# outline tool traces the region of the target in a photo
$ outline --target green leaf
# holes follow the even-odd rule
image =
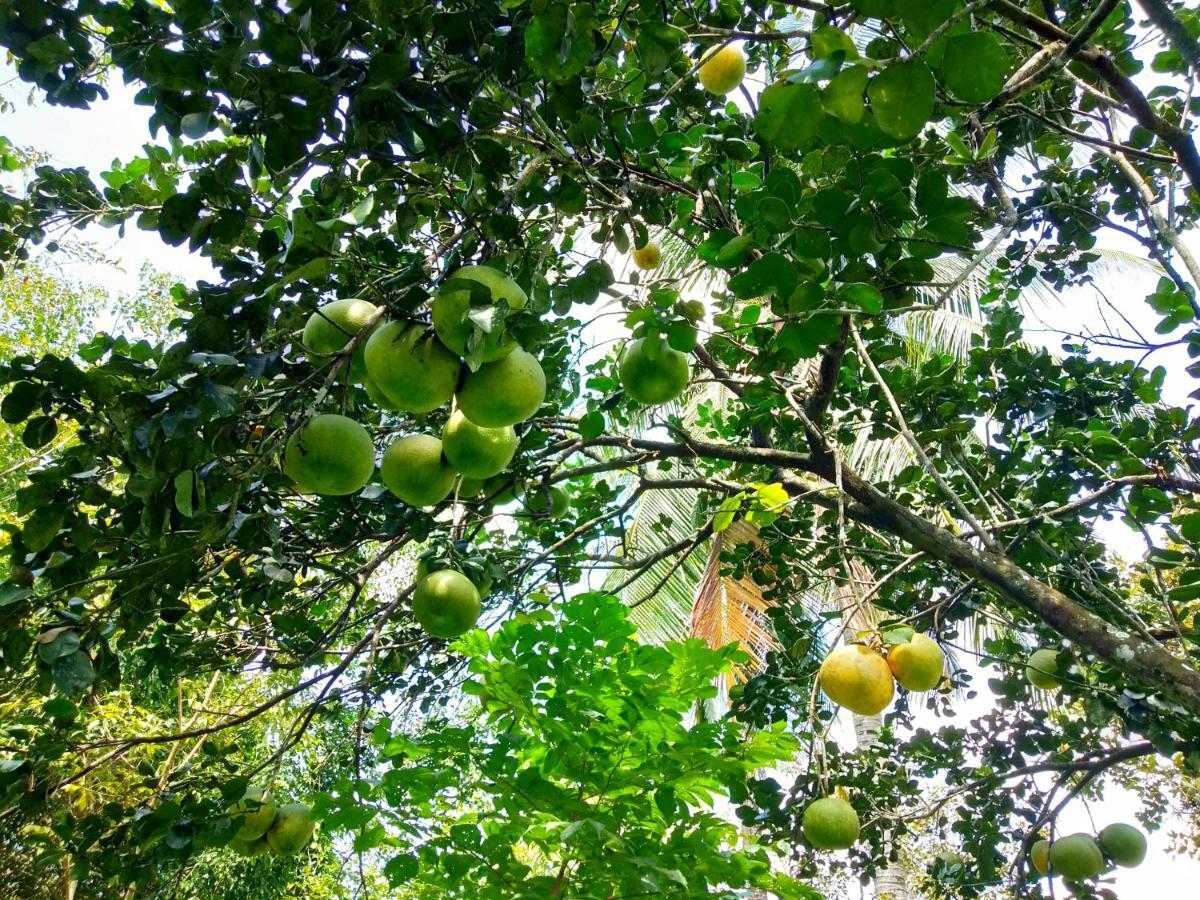
[[[587,4],[552,3],[534,16],[525,33],[525,57],[532,71],[539,76],[551,81],[564,81],[581,72],[588,62],[594,47],[592,7]]]
[[[935,96],[935,81],[927,66],[921,61],[908,61],[894,64],[885,69],[870,82],[867,92],[878,125],[884,133],[899,140],[910,140],[918,135],[932,115]]]
[[[831,25],[823,25],[813,31],[811,36],[810,55],[815,60],[821,59],[839,51],[843,52],[846,59],[853,59],[858,55],[857,48],[849,36],[841,29]]]
[[[1009,58],[998,37],[990,31],[974,31],[949,38],[946,45],[941,67],[942,80],[948,90],[958,99],[968,103],[981,104],[993,99],[1005,85],[1010,66]]]
[[[33,411],[39,405],[43,392],[41,387],[29,381],[18,381],[0,404],[0,417],[5,423],[14,425],[24,421]]]
[[[599,436],[604,433],[605,425],[605,418],[602,412],[598,411],[592,411],[580,418],[579,425],[580,435],[583,440],[591,440]]]
[[[80,649],[72,653],[57,659],[51,664],[51,672],[54,683],[65,693],[71,696],[81,695],[94,683],[96,675],[90,657]]]
[[[729,280],[729,290],[740,299],[751,299],[773,293],[782,298],[788,298],[797,286],[798,278],[795,269],[784,255],[774,251],[764,255],[750,264],[745,271]]]
[[[761,94],[758,112],[754,120],[754,128],[759,135],[779,150],[795,150],[807,148],[813,143],[819,131],[824,115],[819,90],[812,84],[793,84],[782,82],[770,86]]]
[[[32,552],[36,553],[46,549],[58,534],[61,529],[65,516],[65,509],[60,505],[40,506],[26,521],[22,530],[22,539],[26,547]]]
[[[193,497],[194,474],[192,470],[186,470],[177,474],[174,479],[174,496],[175,506],[182,515],[191,518],[194,512]]]
[[[851,283],[841,287],[838,294],[843,303],[849,306],[856,306],[869,313],[876,314],[882,311],[884,299],[882,294],[871,285],[860,283]]]
[[[39,416],[29,420],[22,435],[22,443],[30,449],[38,449],[47,445],[53,440],[57,433],[58,428],[56,420],[50,416]]]
[[[864,97],[868,79],[867,68],[860,66],[854,66],[842,70],[825,88],[822,95],[823,107],[827,113],[847,123],[854,124],[862,120],[865,113],[865,102]]]

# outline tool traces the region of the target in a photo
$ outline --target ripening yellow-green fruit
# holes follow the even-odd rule
[[[907,642],[889,646],[887,660],[889,666],[896,681],[910,691],[919,692],[931,690],[941,681],[946,657],[937,642],[923,634],[917,633]]]
[[[274,822],[266,834],[266,840],[269,848],[275,855],[290,855],[298,852],[307,844],[315,828],[315,824],[309,806],[303,803],[289,803],[279,809]]]
[[[647,242],[644,246],[633,249],[631,254],[634,264],[639,268],[645,270],[650,270],[658,267],[661,262],[661,250],[658,244],[651,242]]]
[[[412,600],[413,617],[430,635],[445,639],[454,638],[473,628],[481,612],[480,596],[476,586],[464,575],[448,568],[429,573],[417,583]]]
[[[746,57],[739,47],[728,45],[708,54],[698,71],[699,80],[706,91],[716,95],[728,94],[740,85],[746,72]]]
[[[355,493],[362,489],[371,478],[375,467],[375,451],[369,434],[361,424],[347,417],[336,414],[322,414],[308,420],[290,436],[285,449],[284,471],[298,486],[302,485],[308,491],[324,495],[343,495]]]
[[[391,444],[382,456],[381,479],[389,491],[409,505],[420,507],[434,506],[446,498],[453,489],[457,474],[443,458],[442,441],[430,435],[416,434],[401,437]]]
[[[838,850],[850,848],[858,838],[860,823],[857,813],[847,801],[836,796],[829,796],[815,801],[805,809],[802,819],[802,829],[807,840],[814,848],[824,850]]]
[[[894,693],[894,680],[890,669],[884,658],[874,650],[862,644],[852,644],[837,648],[824,660],[819,671],[820,686],[825,694],[836,703],[860,715],[876,715],[883,711],[891,701]]]
[[[457,396],[459,408],[470,421],[479,426],[493,428],[515,425],[531,417],[541,406],[546,394],[546,382],[545,375],[536,357],[521,348],[517,348],[499,360],[484,364],[476,371],[467,374]]]
[[[1039,688],[1046,690],[1058,689],[1061,685],[1057,678],[1058,670],[1058,655],[1056,651],[1050,649],[1042,648],[1035,651],[1028,659],[1026,670],[1026,676],[1030,683]]]

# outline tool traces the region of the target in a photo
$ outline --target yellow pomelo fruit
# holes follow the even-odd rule
[[[820,685],[825,694],[836,703],[860,715],[875,715],[883,711],[891,701],[894,693],[893,677],[887,663],[881,655],[864,645],[853,644],[836,648],[822,663],[819,673]]]
[[[917,633],[908,642],[889,646],[888,651],[887,662],[896,681],[910,691],[918,692],[932,690],[941,680],[944,668],[945,656],[937,642],[925,635]]]
[[[229,808],[228,813],[238,827],[236,838],[244,842],[249,842],[261,837],[270,827],[276,815],[276,810],[263,788],[251,785],[247,787],[242,798]]]
[[[525,498],[525,506],[535,517],[542,518],[556,519],[565,515],[570,507],[570,497],[562,488],[555,486],[547,487],[542,485],[530,489]]]
[[[738,47],[727,45],[713,52],[708,53],[698,71],[699,80],[706,91],[718,95],[725,95],[737,88],[743,80],[746,70],[746,58],[742,50]]]
[[[322,414],[314,417],[306,422],[291,435],[285,448],[284,471],[297,484],[318,494],[329,495],[342,495],[355,493],[367,484],[375,469],[375,452],[370,436],[362,425],[347,417],[335,414]]]
[[[626,344],[619,363],[619,379],[627,394],[642,404],[655,405],[667,402],[679,396],[690,380],[691,373],[687,355],[672,348],[663,341],[639,339]]]
[[[510,426],[491,428],[478,426],[467,418],[461,411],[456,410],[447,421],[442,434],[442,450],[450,465],[462,476],[477,479],[485,479],[497,475],[509,465],[519,443],[515,430]]]
[[[267,843],[271,851],[277,855],[289,855],[300,851],[309,842],[315,827],[309,806],[303,803],[289,803],[279,808],[274,823],[266,834]]]
[[[805,810],[802,819],[802,827],[805,837],[814,848],[824,850],[838,850],[850,848],[857,839],[860,827],[859,817],[851,805],[846,801],[835,795],[813,801]]]
[[[1142,863],[1147,853],[1147,841],[1145,835],[1137,827],[1123,823],[1113,823],[1102,829],[1098,836],[1098,842],[1101,848],[1116,865],[1123,867],[1136,867]]]
[[[1090,835],[1082,832],[1053,841],[1049,850],[1050,865],[1054,874],[1070,880],[1078,880],[1094,878],[1103,872],[1105,865],[1103,855],[1099,846]]]
[[[1058,669],[1058,652],[1043,648],[1035,651],[1029,658],[1026,669],[1026,676],[1030,683],[1041,689],[1050,690],[1060,687],[1060,683],[1056,677]]]
[[[436,505],[446,498],[453,489],[456,473],[442,458],[442,442],[436,437],[418,434],[401,437],[391,444],[385,452],[381,463],[381,479],[389,491],[409,505],[421,507]]]
[[[1050,841],[1041,838],[1032,845],[1029,852],[1031,864],[1036,871],[1043,876],[1047,874],[1049,865]]]
[[[492,428],[514,425],[529,418],[537,412],[545,398],[546,388],[545,375],[537,359],[523,349],[517,348],[502,359],[482,365],[477,371],[468,373],[458,394],[458,405],[463,414],[476,425]]]
[[[429,412],[447,403],[453,397],[462,364],[436,337],[433,332],[422,327],[399,322],[389,322],[374,331],[366,343],[365,356],[367,374],[375,385],[397,408],[414,413]]]
[[[659,245],[650,241],[642,247],[634,249],[631,254],[634,264],[639,268],[645,270],[650,270],[659,267],[661,260],[661,251]]]
[[[430,635],[445,639],[455,638],[473,628],[481,612],[480,595],[475,586],[467,577],[456,571],[445,569],[426,574],[417,584],[413,594],[412,607],[414,618]]]
[[[490,291],[490,304],[505,302],[510,309],[520,310],[528,303],[527,295],[517,283],[496,269],[485,266],[469,266],[455,271],[445,283],[431,305],[432,322],[438,337],[447,348],[461,356],[465,356],[473,326],[467,314],[473,306],[485,305]],[[484,341],[483,361],[494,361],[513,351],[518,345],[504,336],[502,328],[488,333]]]

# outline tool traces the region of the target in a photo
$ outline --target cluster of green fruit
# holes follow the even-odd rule
[[[457,270],[431,303],[432,330],[416,323],[395,321],[380,324],[380,309],[363,300],[340,300],[324,305],[308,319],[301,341],[314,358],[341,353],[355,340],[349,374],[382,409],[420,414],[431,412],[455,399],[457,407],[448,419],[440,438],[426,434],[405,435],[392,443],[383,454],[379,475],[385,487],[410,506],[434,506],[451,494],[459,477],[480,484],[507,468],[520,442],[513,426],[533,416],[545,399],[546,379],[538,360],[495,327],[480,338],[473,324],[481,314],[523,308],[528,300],[523,290],[503,273],[482,265]],[[322,414],[308,420],[290,436],[285,452],[284,469],[301,490],[330,495],[354,494],[365,486],[375,471],[375,449],[364,426],[341,414]],[[464,354],[482,360],[477,367],[462,374]]]
[[[248,786],[241,799],[227,811],[239,828],[229,846],[244,856],[254,857],[270,852],[276,855],[289,855],[297,853],[307,845],[316,827],[308,805],[297,802],[289,803],[277,808],[265,791],[258,786]]]
[[[1036,841],[1030,848],[1030,860],[1035,870],[1042,875],[1058,875],[1069,881],[1087,880],[1099,876],[1111,865],[1130,868],[1140,865],[1147,854],[1147,839],[1137,827],[1123,823],[1115,823],[1107,826],[1095,837],[1085,833],[1079,833],[1051,841],[1043,839]]]
[[[894,686],[897,682],[910,691],[922,692],[934,689],[942,680],[945,656],[936,641],[907,627],[887,630],[880,645],[886,650],[886,656],[872,646],[860,643],[843,645],[829,654],[820,667],[819,682],[824,693],[834,702],[860,715],[877,715],[887,707],[894,695]]]

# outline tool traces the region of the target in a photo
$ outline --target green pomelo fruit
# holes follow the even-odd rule
[[[311,837],[315,827],[309,806],[303,803],[289,803],[279,809],[273,824],[266,834],[266,840],[271,851],[277,855],[290,855],[298,852],[306,845]]]
[[[486,301],[479,302],[490,293],[490,303],[497,304],[504,301],[510,309],[519,310],[527,304],[527,296],[517,283],[497,270],[486,266],[471,266],[456,270],[444,285],[431,305],[432,322],[440,340],[453,352],[465,357],[473,325],[468,314],[472,308],[488,305]],[[485,334],[483,360],[489,362],[501,359],[519,346],[513,340],[507,340],[502,327]],[[473,292],[476,300],[473,304]]]
[[[810,845],[817,849],[826,850],[838,850],[850,848],[857,839],[860,826],[859,817],[851,805],[837,796],[830,796],[815,801],[806,808],[803,814],[802,823],[803,832]]]
[[[417,507],[433,506],[445,499],[453,489],[456,473],[442,458],[442,443],[438,438],[428,435],[408,435],[398,439],[388,447],[383,456],[381,468],[381,479],[388,490],[406,503]]]
[[[430,573],[418,582],[413,594],[412,607],[414,618],[430,635],[445,639],[455,638],[473,628],[481,612],[480,595],[474,584],[461,573],[447,569]]]
[[[329,495],[343,495],[355,493],[363,488],[371,478],[375,467],[375,452],[370,436],[363,426],[351,419],[337,414],[323,414],[310,419],[291,435],[285,449],[284,472],[297,484],[318,494]]]
[[[451,466],[462,476],[478,479],[487,479],[500,473],[510,464],[519,442],[516,431],[510,426],[492,428],[479,426],[471,421],[460,411],[454,411],[448,420],[442,435],[442,450]]]
[[[1116,865],[1123,867],[1136,867],[1142,863],[1147,853],[1147,839],[1140,829],[1126,823],[1113,823],[1102,829],[1098,836],[1098,842],[1101,848]]]
[[[265,837],[261,837],[253,840],[245,840],[236,837],[229,843],[229,847],[239,854],[246,857],[256,857],[268,852],[269,848]]]
[[[561,487],[540,485],[530,489],[525,498],[525,506],[535,517],[542,518],[557,519],[566,514],[570,507],[570,497]]]
[[[917,633],[908,642],[892,645],[888,649],[887,662],[896,681],[910,691],[918,692],[931,690],[941,681],[946,657],[937,642],[925,635]]]
[[[367,373],[377,389],[387,396],[397,408],[414,413],[429,412],[447,403],[452,397],[459,378],[461,363],[436,337],[432,332],[421,327],[398,322],[389,322],[375,331],[367,341],[365,355]]]
[[[459,498],[464,500],[478,498],[483,492],[486,483],[486,479],[480,479],[464,477],[459,480],[458,493]]]
[[[415,568],[415,580],[419,582],[432,572],[447,570],[448,567],[441,563],[437,562],[432,563],[424,559],[419,559]],[[475,586],[481,600],[486,598],[490,594],[492,579],[479,580],[470,576],[466,576]]]
[[[1056,677],[1058,670],[1058,655],[1056,651],[1042,648],[1035,651],[1029,658],[1026,669],[1026,676],[1029,682],[1036,687],[1047,690],[1051,690],[1060,687],[1060,683]]]
[[[303,331],[302,342],[310,354],[324,356],[343,350],[353,337],[369,325],[378,312],[378,307],[364,300],[352,299],[342,299],[323,305],[309,317]]]
[[[621,356],[619,367],[619,379],[627,394],[642,404],[655,405],[667,402],[679,396],[689,382],[691,373],[687,355],[670,347],[664,342],[639,339],[627,344]]]
[[[378,408],[391,412],[399,412],[404,411],[389,398],[373,381],[368,375],[365,375],[362,380],[363,387],[370,401]]]
[[[1043,876],[1047,874],[1049,866],[1049,861],[1050,841],[1041,838],[1032,845],[1029,852],[1031,864],[1036,871]]]
[[[1049,855],[1050,865],[1053,873],[1069,880],[1080,880],[1093,878],[1104,872],[1104,859],[1100,847],[1089,834],[1079,833],[1056,840],[1050,846]]]
[[[265,834],[275,819],[276,810],[274,805],[261,787],[251,785],[247,787],[242,798],[229,808],[228,813],[238,826],[236,838],[245,842],[253,841]]]
[[[546,379],[538,360],[523,349],[517,348],[502,359],[482,365],[477,371],[468,373],[458,394],[459,407],[466,417],[479,426],[495,428],[517,424],[531,417],[541,406],[546,394]]]

